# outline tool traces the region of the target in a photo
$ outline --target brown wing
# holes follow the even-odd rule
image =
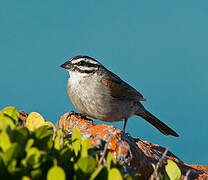
[[[111,93],[112,97],[117,98],[121,100],[131,101],[132,100],[145,101],[145,100],[141,94],[136,90],[132,87],[123,81],[116,75],[113,73],[109,71],[108,72],[110,73],[105,73],[105,74],[101,81],[103,85],[107,86],[108,87],[111,89]]]

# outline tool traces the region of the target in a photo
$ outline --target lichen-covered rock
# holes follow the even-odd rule
[[[201,165],[190,165],[186,164],[177,157],[172,153],[165,148],[161,146],[144,141],[137,138],[132,137],[128,134],[123,134],[121,130],[113,126],[107,125],[99,125],[94,123],[89,119],[73,112],[68,112],[61,116],[59,123],[59,128],[63,129],[66,133],[66,136],[71,136],[74,127],[78,127],[80,129],[81,133],[83,139],[90,138],[94,147],[96,148],[96,153],[99,155],[104,157],[103,160],[104,164],[106,162],[106,158],[107,152],[103,155],[105,151],[111,152],[115,160],[121,163],[124,168],[123,175],[127,173],[131,175],[139,174],[139,179],[156,179],[157,176],[153,176],[154,174],[154,170],[153,166],[156,168],[160,161],[160,167],[158,171],[163,174],[165,171],[165,166],[167,165],[167,161],[170,160],[174,161],[180,169],[181,173],[180,179],[193,179],[204,180],[208,179],[208,167]],[[29,115],[22,111],[19,111],[19,125],[25,126],[27,121],[28,116]]]
[[[61,116],[59,123],[59,127],[64,129],[69,136],[71,134],[74,127],[79,127],[83,138],[90,138],[94,146],[102,153],[106,146],[108,151],[112,153],[116,161],[118,161],[123,165],[124,169],[124,173],[128,173],[132,175],[138,173],[142,175],[142,179],[146,179],[150,177],[154,170],[152,164],[156,166],[159,160],[163,157],[162,166],[166,165],[168,159],[172,160],[177,164],[180,169],[182,174],[180,179],[183,179],[188,176],[188,179],[208,179],[208,167],[197,165],[188,165],[183,162],[169,151],[167,153],[164,157],[164,153],[167,149],[156,144],[152,144],[146,141],[143,141],[137,138],[134,138],[127,134],[123,134],[121,130],[113,126],[107,125],[102,125],[94,124],[92,121],[74,113],[69,112]]]

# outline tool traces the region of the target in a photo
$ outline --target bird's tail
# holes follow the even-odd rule
[[[165,135],[171,135],[177,137],[179,137],[179,135],[173,130],[165,124],[162,122],[157,118],[149,112],[143,107],[144,112],[142,113],[136,113],[136,115],[140,116],[151,124],[156,128],[162,133]]]

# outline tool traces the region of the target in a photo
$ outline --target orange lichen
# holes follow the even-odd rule
[[[82,131],[80,132],[85,134],[86,137],[90,137],[92,140],[92,144],[97,147],[99,146],[98,144],[102,141],[109,142],[108,151],[112,153],[114,157],[118,160],[120,160],[116,158],[123,156],[122,161],[128,162],[131,168],[135,173],[138,172],[143,175],[141,176],[145,179],[149,177],[153,170],[151,163],[156,164],[163,154],[166,148],[135,138],[123,135],[121,131],[113,126],[103,125],[99,125],[95,124],[76,115],[72,115],[71,118],[67,118],[64,120],[66,116],[62,116],[59,123],[62,124],[63,119],[65,122],[64,130],[76,124],[80,129]],[[202,172],[206,173],[207,167],[203,166],[191,165],[187,165],[175,156],[169,151],[166,156],[167,158],[175,161],[181,169],[183,173],[185,173],[191,168],[195,169],[196,173],[192,172],[191,176],[199,179],[204,176]],[[73,124],[68,121],[77,121]],[[185,177],[186,174],[182,174],[182,177]],[[105,83],[107,82],[102,82]]]
[[[102,153],[104,146],[108,145],[107,150],[112,153],[116,160],[121,162],[129,171],[128,173],[132,174],[139,173],[141,174],[141,179],[148,179],[151,174],[153,170],[151,163],[156,164],[167,148],[141,140],[122,133],[122,131],[112,126],[106,125],[98,125],[92,122],[91,120],[85,119],[81,116],[72,114],[73,113],[69,112],[61,116],[59,123],[59,128],[63,128],[67,133],[72,133],[72,131],[75,126],[79,127],[83,138],[91,138],[93,146],[99,148]],[[192,170],[189,176],[190,179],[208,179],[208,167],[201,165],[188,165],[183,162],[173,154],[169,151],[168,151],[165,159],[170,159],[176,162],[181,170],[182,174],[181,179],[184,179],[188,170]],[[27,114],[20,110],[20,115],[19,119],[23,122],[27,119]]]
[[[208,173],[208,167],[203,165],[186,165],[196,169],[203,171],[206,171],[204,172]]]

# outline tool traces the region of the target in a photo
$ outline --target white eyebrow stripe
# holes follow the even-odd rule
[[[89,71],[93,70],[97,70],[97,67],[92,67],[84,66],[81,66],[77,67],[77,68],[84,71],[85,70]]]
[[[81,62],[79,61],[84,61],[88,63],[95,64],[99,65],[99,63],[95,61],[91,60],[93,59],[81,58],[77,58],[79,59],[72,59],[71,63],[74,64]]]
[[[81,58],[78,58],[80,59],[72,59],[71,62],[73,64],[75,64],[85,59]]]

